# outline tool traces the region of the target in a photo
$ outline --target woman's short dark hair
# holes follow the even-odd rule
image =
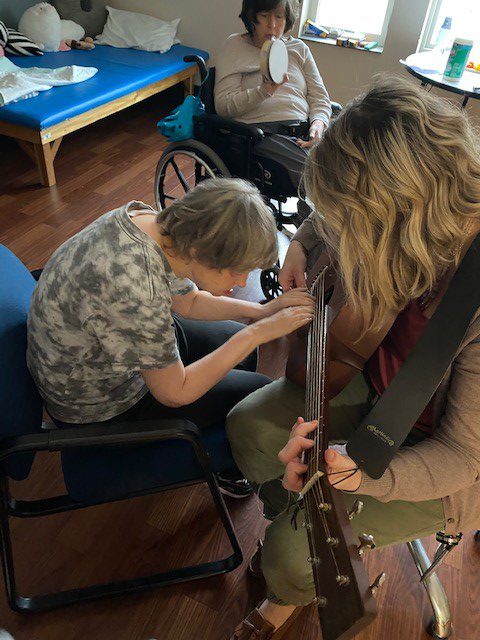
[[[297,0],[243,0],[242,5],[242,10],[239,16],[245,25],[247,32],[253,36],[254,26],[257,22],[257,14],[261,12],[269,12],[281,5],[285,6],[286,21],[285,32],[291,30],[297,18]]]

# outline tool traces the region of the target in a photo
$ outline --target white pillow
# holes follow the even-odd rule
[[[173,44],[180,41],[175,37],[180,19],[176,19],[170,22],[162,20],[143,14],[120,10],[107,6],[108,18],[102,33],[95,38],[95,43],[121,48],[133,48],[164,53],[170,49]]]

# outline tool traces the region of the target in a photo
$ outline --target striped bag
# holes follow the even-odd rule
[[[10,55],[28,56],[39,55],[43,55],[43,51],[39,47],[23,34],[13,29],[9,28],[2,22],[0,22],[0,45],[4,47],[5,54]]]
[[[8,39],[8,30],[5,24],[1,21],[0,22],[0,46],[5,47]]]

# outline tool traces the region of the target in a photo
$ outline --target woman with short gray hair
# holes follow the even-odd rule
[[[87,423],[174,417],[190,418],[201,428],[221,421],[238,401],[270,380],[255,372],[257,346],[289,333],[311,320],[312,302],[305,290],[296,290],[264,305],[228,297],[234,285],[245,286],[249,271],[271,266],[277,258],[276,226],[256,187],[242,180],[214,179],[205,181],[160,213],[135,200],[102,216],[66,242],[50,258],[33,293],[28,322],[28,366],[52,418],[60,426]],[[247,326],[226,320],[235,319],[255,321]],[[235,483],[225,489],[238,495]]]

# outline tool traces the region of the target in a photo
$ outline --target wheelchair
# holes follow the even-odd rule
[[[202,84],[200,95],[205,106],[205,113],[199,116],[194,116],[194,138],[172,143],[165,149],[157,165],[154,187],[157,209],[162,210],[202,181],[215,177],[235,177],[247,180],[256,185],[274,215],[278,231],[286,224],[300,225],[304,218],[297,212],[287,213],[282,208],[289,198],[298,198],[297,188],[293,185],[286,168],[276,160],[258,156],[255,152],[255,145],[267,135],[259,127],[218,116],[215,111],[214,100],[215,68],[207,69],[205,62],[200,56],[193,55],[184,57],[184,62],[195,62],[198,67]],[[280,293],[277,267],[262,273],[261,278],[262,289],[267,299],[271,299]],[[338,115],[342,107],[337,103],[331,103],[334,116]]]
[[[297,213],[287,214],[282,211],[282,206],[291,197],[298,197],[297,190],[293,185],[286,169],[277,161],[255,155],[255,143],[264,138],[266,134],[258,127],[218,116],[215,112],[214,99],[215,68],[207,69],[205,62],[200,56],[185,56],[184,62],[195,62],[198,66],[202,83],[201,97],[205,105],[206,112],[200,116],[194,116],[194,139],[171,143],[164,151],[157,166],[155,181],[155,196],[158,209],[163,209],[172,201],[182,196],[190,189],[203,180],[214,177],[236,177],[252,181],[257,187],[274,214],[279,231],[285,223],[300,225]],[[335,114],[342,110],[340,105],[332,102]]]

